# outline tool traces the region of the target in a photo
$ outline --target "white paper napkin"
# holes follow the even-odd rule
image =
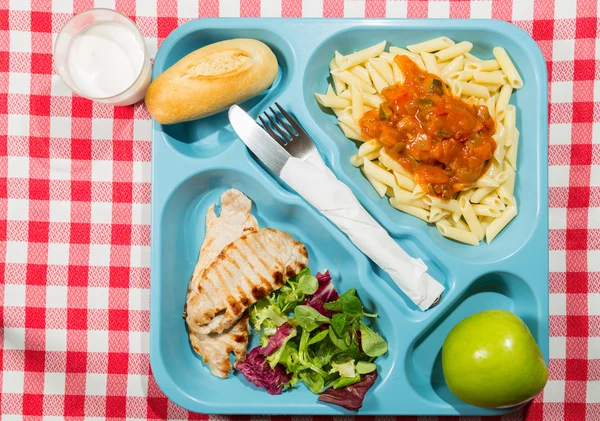
[[[280,177],[291,187],[343,231],[360,250],[386,272],[410,299],[423,310],[427,310],[440,296],[444,289],[442,285],[427,273],[427,267],[421,259],[412,258],[396,243],[382,226],[364,209],[348,186],[339,181],[317,153],[313,153],[304,161],[294,157],[289,159],[282,170]]]

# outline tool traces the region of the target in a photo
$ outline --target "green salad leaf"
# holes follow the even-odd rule
[[[382,355],[387,352],[388,345],[386,341],[377,333],[372,330],[363,323],[361,321],[360,325],[361,339],[361,345],[364,353],[370,357],[376,357]]]
[[[294,317],[297,322],[304,330],[311,331],[317,328],[323,324],[330,324],[330,319],[320,313],[312,307],[304,305],[299,305],[294,308]]]

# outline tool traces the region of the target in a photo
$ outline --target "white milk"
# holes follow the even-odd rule
[[[125,26],[117,22],[105,21],[90,25],[77,34],[71,42],[67,55],[67,63],[68,71],[74,85],[85,96],[95,98],[104,98],[116,95],[124,91],[134,83],[139,75],[144,65],[144,48],[134,32]]]

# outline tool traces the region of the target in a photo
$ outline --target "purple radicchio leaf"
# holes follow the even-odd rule
[[[260,347],[255,347],[248,354],[245,361],[237,363],[236,369],[250,382],[256,386],[266,389],[269,394],[281,394],[284,384],[290,381],[290,377],[286,375],[285,370],[281,365],[277,365],[273,370],[266,360],[260,353]]]
[[[339,298],[339,296],[333,285],[329,271],[327,271],[323,274],[317,273],[316,277],[318,281],[319,286],[316,292],[305,300],[304,304],[312,307],[322,314],[328,317],[332,316],[332,312],[324,308],[324,303],[335,301]]]
[[[319,395],[318,400],[322,402],[325,402],[337,405],[349,410],[357,410],[362,407],[364,398],[367,392],[377,378],[377,372],[375,371],[366,375],[357,383],[338,389],[329,388]]]
[[[269,356],[279,349],[283,345],[285,344],[287,338],[292,332],[292,326],[287,322],[277,328],[276,333],[269,337],[268,343],[263,347],[258,350],[259,354],[263,356]]]

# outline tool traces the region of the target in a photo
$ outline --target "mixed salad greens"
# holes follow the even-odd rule
[[[250,351],[245,361],[238,363],[236,367],[248,381],[267,390],[271,394],[280,394],[284,388],[292,388],[298,383],[303,383],[314,393],[320,395],[318,400],[339,405],[352,411],[361,408],[365,394],[377,378],[375,359],[387,352],[387,342],[363,322],[363,318],[374,318],[378,315],[366,313],[355,289],[351,289],[339,295],[333,286],[329,271],[312,276],[308,268],[288,280],[282,288],[256,303],[251,309],[251,322],[255,331],[260,334],[260,345]]]

